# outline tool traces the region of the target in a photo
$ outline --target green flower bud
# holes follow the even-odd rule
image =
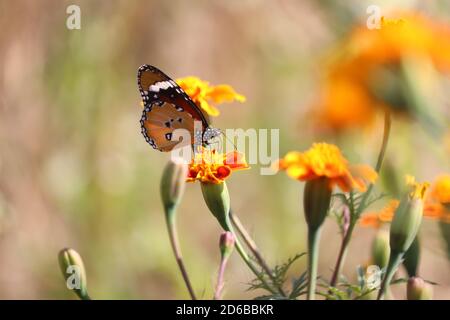
[[[400,252],[406,252],[411,245],[418,232],[422,220],[424,203],[423,199],[428,186],[426,183],[422,184],[415,183],[411,185],[411,191],[406,195],[403,198],[395,212],[390,231],[390,243],[391,251]]]
[[[404,259],[403,264],[407,271],[409,277],[412,277],[417,275],[418,268],[420,257],[420,243],[417,235],[409,248],[406,252],[404,256]]]
[[[322,225],[327,215],[330,204],[332,192],[332,189],[328,178],[322,177],[316,179],[310,180],[306,182],[304,190],[304,202],[303,200],[305,218],[309,228],[316,230]]]
[[[87,285],[86,274],[83,262],[81,257],[74,249],[66,248],[61,250],[58,256],[59,264],[64,277],[66,281],[67,288],[74,291],[80,299],[85,300],[90,300],[87,290]]]
[[[431,300],[432,298],[432,294],[433,294],[431,286],[425,282],[422,278],[418,277],[412,277],[408,279],[407,288],[407,299],[410,300]]]
[[[216,218],[224,230],[229,231],[229,224],[230,198],[226,183],[224,182],[216,184],[214,183],[209,183],[201,182],[201,188],[204,199],[207,206],[211,212]]]
[[[429,185],[428,183],[416,183],[412,177],[408,177],[409,192],[404,196],[395,212],[393,220],[391,224],[390,233],[390,246],[391,252],[385,276],[380,290],[378,295],[378,299],[381,299],[386,292],[390,284],[394,274],[398,268],[406,252],[410,247],[418,232],[422,219],[424,205],[423,200],[427,189]]]
[[[221,253],[223,259],[227,259],[231,254],[233,250],[235,243],[235,238],[232,232],[226,231],[221,234],[220,239],[219,245]]]
[[[389,239],[389,233],[384,230],[379,230],[377,233],[375,238],[372,244],[372,259],[373,263],[381,268],[381,269],[386,267],[388,263],[390,254]]]
[[[171,212],[178,204],[183,194],[185,186],[188,168],[186,163],[184,163],[182,159],[178,159],[174,160],[171,159],[167,164],[165,168],[162,176],[160,188],[162,201],[166,212]]]

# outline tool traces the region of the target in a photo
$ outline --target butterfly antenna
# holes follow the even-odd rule
[[[234,146],[234,151],[237,151],[237,148],[233,141],[226,136],[224,131],[221,129],[219,129],[221,134],[221,136],[222,134],[224,138]]]

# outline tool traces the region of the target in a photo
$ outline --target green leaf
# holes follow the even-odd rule
[[[288,297],[291,299],[295,299],[301,295],[303,291],[307,286],[307,271],[306,271],[302,273],[299,278],[293,280],[292,283],[292,290]]]
[[[263,269],[259,274],[260,277],[264,279],[268,283],[269,283],[274,287],[282,287],[286,281],[287,273],[294,262],[306,254],[307,253],[300,253],[290,258],[284,263],[280,265],[275,266],[272,271],[272,277],[270,277]],[[262,289],[267,291],[271,291],[261,280],[260,278],[255,278],[249,283],[249,287],[247,291],[259,289]],[[269,296],[275,299],[276,295],[271,295]]]

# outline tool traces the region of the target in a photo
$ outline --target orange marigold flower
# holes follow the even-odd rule
[[[450,174],[445,174],[438,177],[438,178],[435,182],[432,189],[431,196],[437,201],[442,204],[450,204]]]
[[[234,170],[248,169],[249,167],[245,160],[244,156],[236,151],[225,154],[218,153],[216,150],[211,150],[206,148],[202,148],[201,151],[196,153],[189,167],[187,181],[189,182],[193,182],[197,180],[206,183],[212,183],[217,184],[221,183],[230,176]]]
[[[342,191],[347,192],[353,189],[356,189],[362,192],[366,190],[366,186],[367,182],[373,182],[377,179],[377,174],[370,166],[362,165],[350,165],[337,146],[325,143],[315,143],[307,152],[299,152],[293,151],[288,153],[283,159],[279,160],[278,165],[279,169],[286,170],[288,175],[293,178],[302,181],[312,180],[321,177],[325,177],[329,179],[331,186],[337,185]]]
[[[405,112],[409,110],[397,96],[393,99],[389,90],[390,83],[385,82],[386,74],[398,70],[405,59],[413,57],[419,61],[429,61],[439,72],[446,73],[450,72],[450,24],[436,21],[415,12],[399,12],[395,14],[402,19],[390,19],[382,18],[380,29],[370,31],[365,24],[354,28],[345,41],[339,45],[327,64],[326,74],[319,98],[313,105],[312,112],[315,120],[316,126],[322,129],[340,131],[351,128],[363,128],[371,125],[379,111],[387,108],[391,110]],[[392,74],[391,81],[398,81]]]
[[[342,129],[371,124],[375,118],[376,110],[373,106],[371,97],[362,83],[353,80],[348,77],[330,77],[322,89],[319,100],[312,108],[314,117],[318,127],[330,128],[338,131]]]
[[[235,100],[239,102],[245,102],[246,98],[242,95],[235,92],[235,91],[231,86],[224,84],[213,86],[209,84],[210,83],[193,76],[182,78],[175,80],[178,84],[190,97],[199,107],[209,115],[214,116],[219,116],[219,110],[210,103],[214,103],[218,104],[226,102],[231,102]]]
[[[433,185],[432,190],[425,204],[424,211],[424,215],[429,216],[427,217],[438,219],[443,222],[450,223],[450,175],[444,174],[437,178]]]

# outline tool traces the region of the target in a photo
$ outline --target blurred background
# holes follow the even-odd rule
[[[234,103],[220,106],[221,114],[213,123],[219,128],[280,128],[280,156],[291,150],[305,150],[316,140],[337,143],[351,162],[375,165],[382,134],[382,114],[375,111],[380,101],[396,110],[384,176],[377,188],[394,196],[398,193],[396,185],[407,172],[430,182],[439,174],[450,171],[448,142],[449,106],[445,90],[449,87],[450,45],[437,37],[425,42],[424,37],[442,36],[450,16],[450,2],[444,1],[382,1],[180,1],[119,1],[0,0],[0,299],[57,299],[76,298],[66,289],[57,261],[58,250],[70,246],[80,253],[86,265],[90,295],[95,299],[171,299],[188,298],[169,244],[159,192],[160,176],[169,155],[152,150],[140,134],[141,109],[136,77],[137,68],[144,63],[155,65],[174,78],[195,75],[214,84],[227,83],[248,98],[245,104]],[[235,173],[228,183],[233,208],[247,227],[271,266],[305,250],[306,232],[300,201],[303,184],[290,179],[284,174],[261,176],[257,164],[250,170]],[[203,298],[211,298],[219,260],[219,226],[207,209],[197,183],[188,185],[179,213],[179,230],[185,262],[198,295]],[[422,254],[419,270],[423,278],[439,283],[434,289],[435,299],[450,299],[450,273],[445,234],[449,237],[447,224],[425,218],[420,235]],[[367,6],[377,4],[382,14],[395,20],[403,17],[399,12],[412,12],[425,16],[428,33],[409,33],[403,40],[391,39],[389,50],[373,46],[382,57],[363,54],[365,41],[374,35],[366,28]],[[395,48],[398,43],[410,51],[421,45],[420,56],[432,66],[433,93],[426,96],[426,116],[418,103],[396,103],[406,97],[394,89],[398,82],[395,64],[404,52]],[[344,269],[345,276],[354,281],[357,266],[368,263],[375,229],[359,227],[355,233]],[[260,293],[245,291],[253,276],[235,253],[226,274],[225,298],[252,298]],[[322,236],[319,274],[330,279],[340,243],[339,231],[335,221],[329,217]],[[353,85],[366,70],[356,64],[382,66],[376,76],[369,75],[376,102],[360,95],[351,85],[329,90],[335,72],[352,73]],[[81,30],[68,30],[66,9],[71,3],[81,7]],[[429,79],[430,68],[414,68],[418,63],[412,63],[417,80]],[[296,276],[303,272],[306,260],[299,260],[289,274]],[[405,298],[403,284],[394,287],[394,296]],[[335,102],[339,112],[335,118],[329,108]],[[388,201],[382,200],[373,207],[381,208]]]

